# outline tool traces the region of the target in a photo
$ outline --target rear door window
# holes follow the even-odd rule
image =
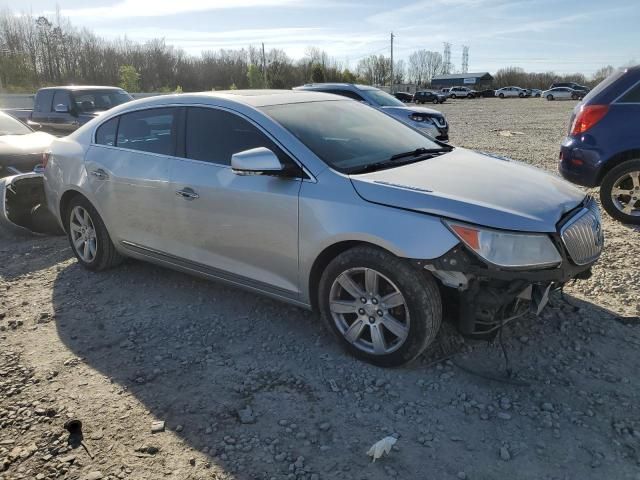
[[[175,155],[179,113],[177,108],[171,107],[169,108],[159,108],[139,111],[123,114],[120,118],[116,143],[118,147],[171,156]]]

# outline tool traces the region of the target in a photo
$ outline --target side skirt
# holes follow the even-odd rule
[[[129,256],[163,266],[189,274],[195,275],[206,279],[218,281],[253,292],[254,292],[310,310],[312,309],[310,304],[297,300],[298,294],[295,292],[273,287],[267,284],[239,276],[165,253],[151,249],[126,241],[121,241],[120,244]]]

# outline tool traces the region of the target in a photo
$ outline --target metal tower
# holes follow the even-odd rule
[[[448,42],[444,42],[443,65],[443,73],[445,74],[449,74],[451,69],[451,44]]]
[[[469,47],[467,46],[463,46],[462,49],[462,73],[468,73],[468,67],[469,51]]]

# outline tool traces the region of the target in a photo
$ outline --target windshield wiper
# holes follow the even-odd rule
[[[409,157],[416,157],[421,156],[425,154],[434,154],[446,152],[450,151],[451,149],[444,148],[436,149],[429,149],[422,147],[420,147],[414,150],[397,154],[390,157],[388,161],[393,161],[404,158]]]
[[[346,172],[349,174],[359,174],[372,172],[384,168],[390,168],[417,162],[428,159],[446,152],[451,152],[451,148],[433,149],[419,148],[413,151],[397,154],[390,157],[389,159],[354,168]],[[399,161],[400,159],[410,157],[407,161]]]

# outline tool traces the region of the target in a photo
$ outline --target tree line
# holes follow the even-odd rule
[[[126,37],[113,40],[105,40],[87,29],[74,27],[69,20],[57,15],[52,18],[15,13],[4,9],[0,14],[0,89],[11,92],[31,92],[42,86],[75,84],[118,85],[131,92],[196,91],[244,88],[289,88],[309,82],[345,82],[375,85],[389,85],[391,80],[391,59],[384,55],[372,55],[360,58],[354,71],[316,47],[308,47],[303,58],[294,61],[283,49],[271,48],[264,51],[256,46],[239,49],[224,49],[203,52],[199,55],[189,55],[181,49],[166,44],[164,39],[154,39],[143,43],[130,40]],[[407,61],[399,60],[393,64],[393,84],[409,83],[422,87],[428,87],[432,77],[445,72],[443,57],[438,51],[418,50],[410,55]],[[546,88],[554,81],[574,81],[585,84],[598,80],[613,67],[606,67],[591,80],[581,74],[559,75],[552,73],[528,73],[516,67],[508,67],[495,73],[495,86],[517,85],[527,88]]]

